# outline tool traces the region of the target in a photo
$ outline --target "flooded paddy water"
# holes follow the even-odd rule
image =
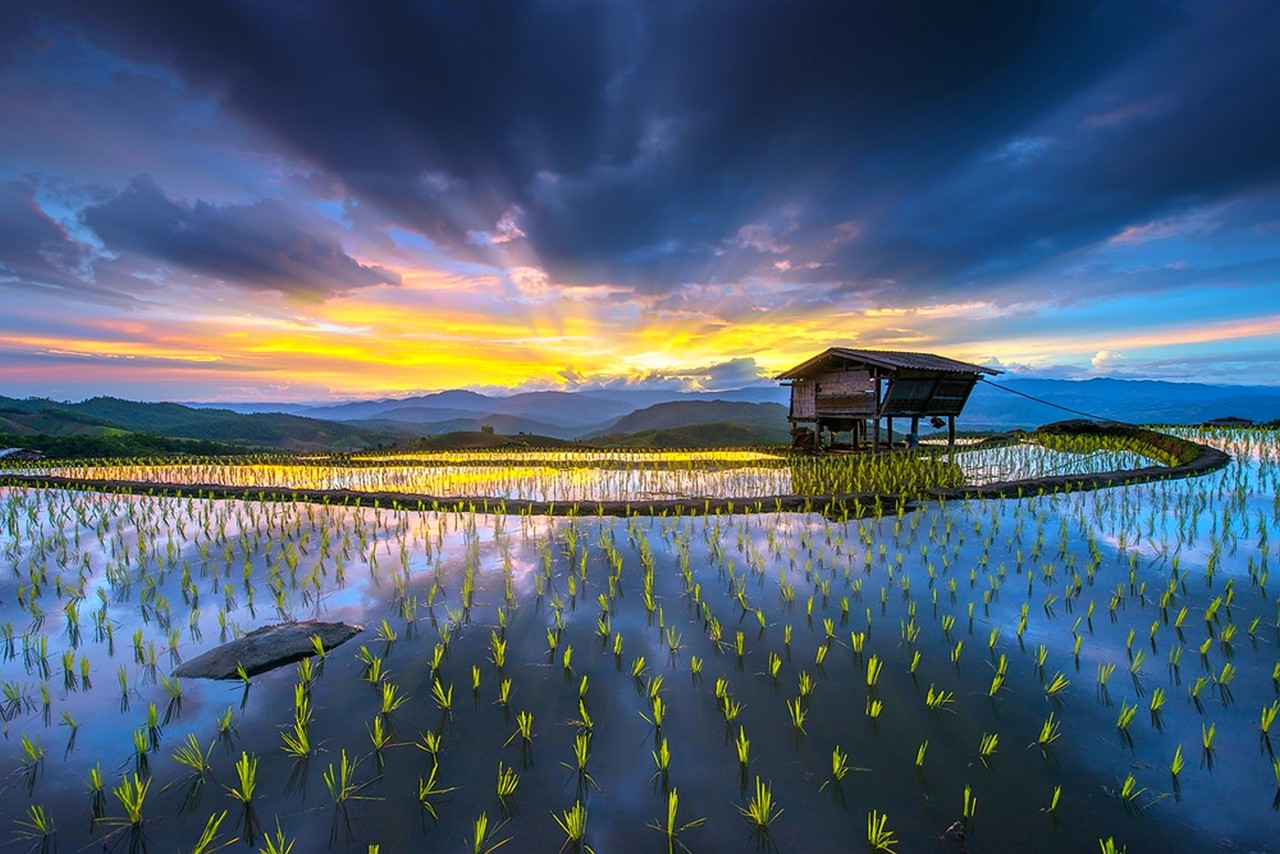
[[[937,502],[861,520],[796,513],[608,517],[497,515],[13,488],[0,488],[0,700],[5,740],[0,835],[15,848],[195,851],[205,837],[253,851],[294,840],[296,851],[486,850],[557,851],[579,831],[595,852],[679,850],[1097,851],[1103,839],[1129,851],[1280,850],[1280,771],[1270,742],[1280,739],[1280,621],[1270,542],[1280,531],[1280,442],[1272,431],[1196,435],[1233,453],[1231,466],[1201,478],[1029,498]],[[241,681],[173,680],[176,665],[242,632],[283,619],[358,622],[365,631],[322,656]],[[705,490],[721,474],[734,495],[782,494],[795,467],[753,457],[705,463],[596,463],[597,489]],[[567,466],[523,457],[517,466],[452,461],[448,482],[470,489],[474,467],[494,476],[476,488],[541,489]],[[1063,464],[1117,466],[1093,452],[1026,463],[1005,451],[957,464],[975,479]],[[204,467],[192,479],[282,476],[262,469]],[[422,468],[402,459],[328,474]],[[634,469],[673,478],[636,486]],[[178,466],[117,475],[171,477]],[[322,477],[319,464],[286,475]]]

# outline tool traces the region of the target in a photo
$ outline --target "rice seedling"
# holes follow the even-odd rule
[[[1184,759],[1182,749],[1182,745],[1178,744],[1171,760],[1169,767],[1172,777],[1176,780],[1184,766]]]
[[[513,796],[518,786],[519,780],[519,776],[512,768],[504,766],[500,759],[499,763],[496,788],[499,799],[505,799]]]
[[[1059,785],[1054,787],[1050,802],[1048,807],[1042,809],[1043,812],[1047,812],[1056,815],[1056,811],[1060,800],[1062,787]]]
[[[772,795],[771,784],[763,782],[758,775],[755,779],[754,793],[745,806],[738,806],[737,808],[757,832],[766,833],[783,811],[774,804]]]
[[[915,761],[915,764],[918,769],[922,770],[929,743],[927,738],[920,745],[917,750]]]
[[[355,780],[355,775],[358,768],[359,760],[352,761],[348,757],[344,747],[341,751],[337,769],[331,762],[321,776],[334,806],[345,807],[348,801],[368,799],[368,796],[362,796],[357,793],[367,785],[369,781],[357,784]]]
[[[1216,727],[1216,723],[1202,724],[1202,746],[1206,757],[1211,757],[1213,751],[1215,747]]]
[[[701,817],[682,824],[677,820],[679,798],[677,789],[673,787],[667,793],[667,817],[665,823],[657,822],[651,822],[648,826],[660,831],[666,836],[668,848],[668,854],[674,854],[677,846],[682,850],[687,852],[690,850],[679,840],[679,834],[687,830],[700,826],[705,823],[705,818]]]
[[[15,838],[19,840],[30,841],[34,843],[33,850],[38,847],[43,851],[49,851],[57,831],[53,819],[47,814],[43,805],[32,804],[28,806],[24,819],[15,819],[16,830]]]
[[[560,851],[566,848],[577,851],[583,848],[587,824],[587,809],[580,799],[571,808],[558,814],[553,811],[551,815],[567,838]]]
[[[1060,722],[1055,719],[1053,711],[1043,723],[1036,743],[1042,750],[1048,748],[1061,737],[1060,726]]]
[[[867,659],[866,678],[866,684],[869,689],[874,688],[878,682],[883,666],[883,662],[874,654]]]
[[[890,854],[895,851],[898,841],[893,831],[887,827],[887,816],[875,810],[868,812],[867,821],[867,840],[870,850],[874,852],[886,852]]]
[[[848,754],[842,751],[838,745],[833,748],[831,762],[832,772],[830,777],[819,788],[820,793],[828,785],[834,784],[838,788],[850,769],[848,761]]]
[[[455,791],[457,787],[441,787],[436,784],[439,770],[438,764],[433,764],[426,778],[419,777],[417,791],[417,796],[420,807],[428,812],[434,820],[438,821],[439,817],[433,801],[440,796]],[[499,788],[501,788],[502,768],[500,763],[499,772]],[[511,791],[514,792],[514,785]]]
[[[1105,840],[1099,839],[1101,854],[1125,854],[1127,847],[1118,846],[1115,842],[1113,837],[1109,837]]]
[[[32,739],[24,732],[20,737],[18,759],[23,773],[30,781],[41,768],[45,756],[45,752],[40,741]]]
[[[222,823],[227,815],[228,811],[224,810],[216,815],[210,815],[200,835],[191,850],[190,854],[205,854],[226,846],[231,843],[217,844],[217,835]]]
[[[432,689],[432,696],[433,700],[438,707],[447,714],[452,714],[453,687],[452,684],[445,688],[438,677],[433,680]]]
[[[983,733],[979,746],[979,752],[980,758],[985,766],[987,763],[987,759],[996,752],[998,745],[999,738],[998,733]]]
[[[1137,799],[1147,791],[1146,787],[1138,788],[1136,779],[1132,773],[1129,773],[1124,780],[1118,793],[1121,800],[1125,805],[1127,809],[1135,807]]]
[[[750,741],[745,735],[745,731],[743,727],[739,726],[738,733],[735,740],[735,747],[740,767],[744,770],[749,763],[750,745]]]
[[[926,698],[926,707],[933,711],[937,711],[954,702],[954,692],[938,690],[935,690],[935,686],[931,683],[927,689]]]
[[[1126,731],[1132,720],[1138,708],[1136,703],[1132,706],[1128,706],[1126,701],[1122,700],[1120,712],[1118,714],[1116,726],[1122,731]]]
[[[1070,680],[1065,677],[1061,672],[1058,672],[1050,681],[1043,686],[1046,697],[1055,698],[1070,684]]]
[[[401,691],[395,683],[385,682],[381,685],[380,696],[380,713],[385,716],[393,713],[408,701],[409,697]]]
[[[495,841],[494,838],[506,821],[490,828],[487,814],[482,812],[480,816],[473,823],[473,830],[467,846],[473,854],[490,854],[510,842],[511,837]]]
[[[238,785],[225,787],[231,796],[245,805],[249,805],[256,790],[256,777],[259,760],[257,754],[251,755],[243,751],[235,766],[236,778]]]
[[[962,808],[962,829],[967,837],[970,825],[976,813],[977,798],[971,794],[971,787],[967,785],[963,789]]]
[[[107,820],[112,823],[121,824],[137,827],[143,823],[143,809],[145,801],[151,782],[149,777],[144,779],[135,773],[125,774],[120,784],[114,787],[111,792],[126,813],[123,819]]]
[[[209,761],[215,742],[210,744],[207,749],[202,749],[194,732],[189,732],[183,742],[176,747],[171,755],[174,761],[190,770],[192,776],[202,778],[212,770]]]
[[[790,700],[785,700],[790,719],[794,728],[800,733],[804,733],[804,722],[807,716],[807,710],[804,706],[803,697],[797,697],[794,701]]]

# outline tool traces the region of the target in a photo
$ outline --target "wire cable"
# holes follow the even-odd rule
[[[1096,421],[1102,421],[1133,426],[1138,426],[1119,419],[1105,417],[1069,408],[993,382],[983,377],[979,377],[980,381],[990,386],[1027,399],[1071,414],[1081,416]]]

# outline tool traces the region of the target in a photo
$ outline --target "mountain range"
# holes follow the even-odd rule
[[[102,447],[164,452],[224,453],[229,450],[262,449],[306,451],[356,450],[424,443],[438,448],[442,434],[507,437],[535,444],[541,438],[623,446],[761,445],[786,443],[790,435],[787,417],[788,388],[762,385],[729,391],[697,392],[621,388],[569,391],[537,391],[496,397],[464,389],[403,398],[316,404],[241,403],[237,404],[145,403],[100,396],[77,403],[0,397],[0,446],[39,446],[38,437],[79,442],[88,454]],[[1226,416],[1262,423],[1280,420],[1280,386],[1229,386],[1097,378],[1088,381],[1012,378],[978,384],[957,424],[961,430],[1006,430],[1080,416],[1137,423],[1192,424]],[[171,443],[137,445],[137,436],[160,437]]]

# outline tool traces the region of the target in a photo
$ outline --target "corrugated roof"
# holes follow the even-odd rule
[[[1001,371],[933,354],[903,351],[869,350],[834,347],[779,375],[777,379],[794,379],[806,375],[813,367],[831,356],[886,369],[920,370],[953,373],[983,373],[997,376]]]

